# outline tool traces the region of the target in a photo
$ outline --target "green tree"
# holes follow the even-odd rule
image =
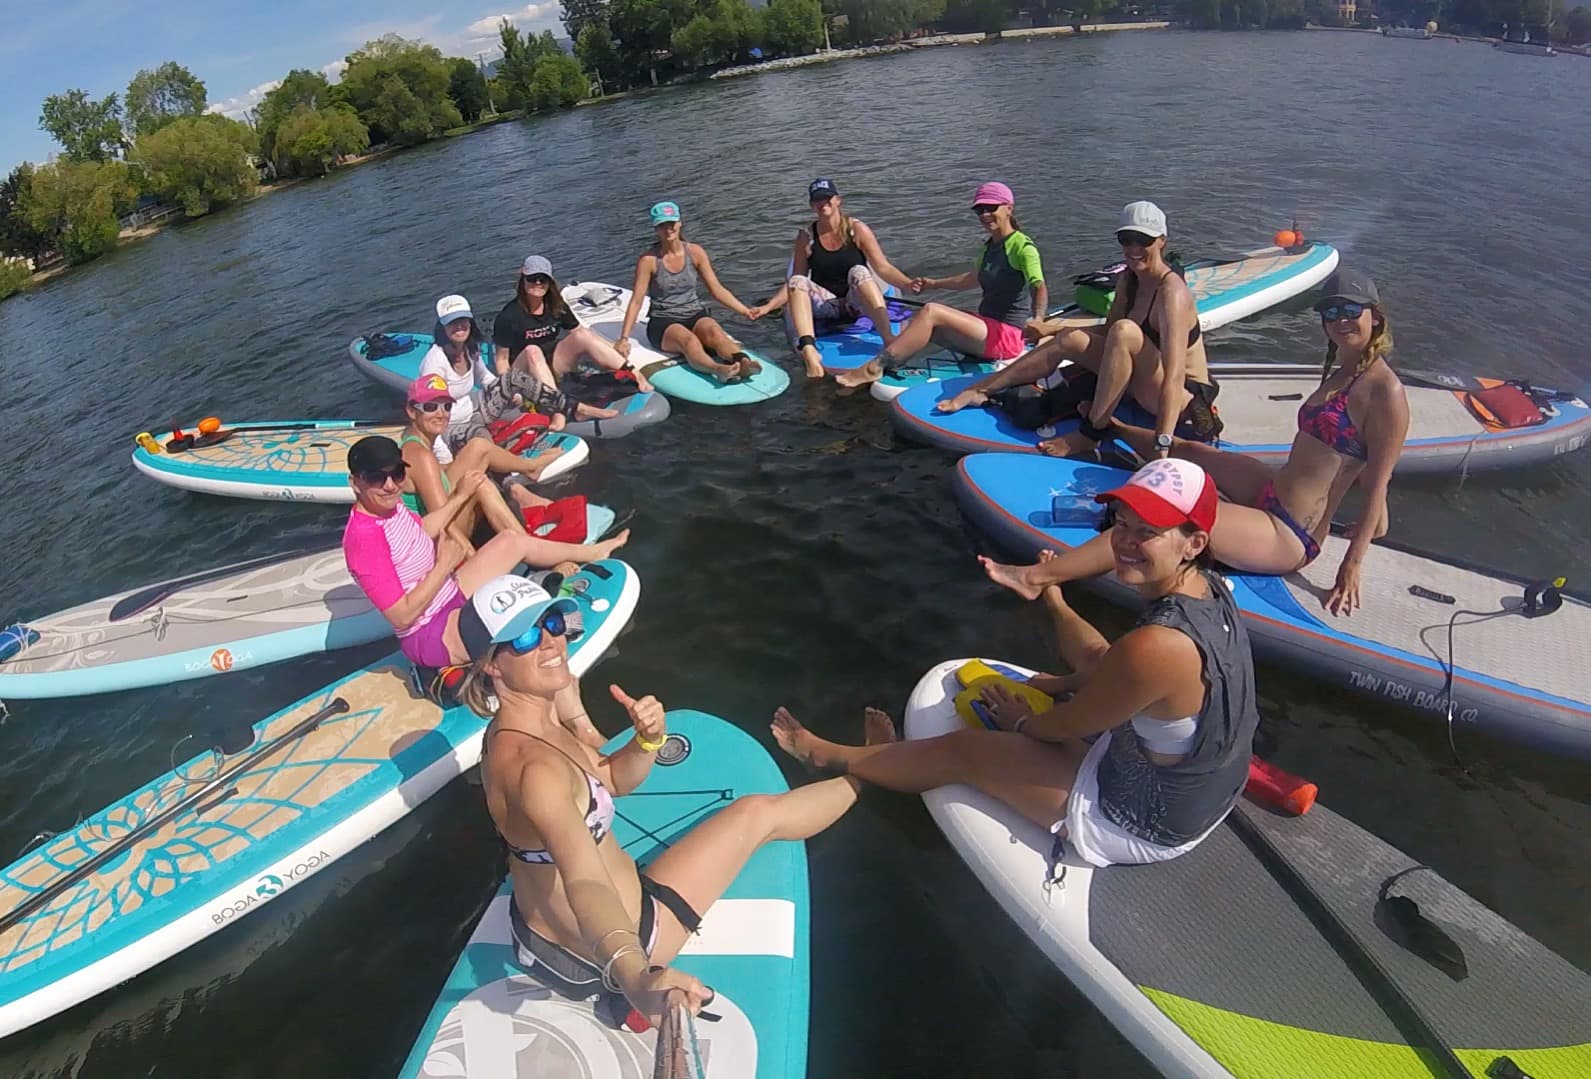
[[[587,96],[588,80],[579,63],[569,55],[559,52],[554,55],[542,57],[537,61],[528,92],[528,104],[532,109],[539,110],[570,107]]]
[[[71,161],[105,162],[115,157],[124,149],[121,106],[115,93],[97,101],[91,100],[84,90],[74,89],[63,94],[46,97],[41,108],[40,127],[51,134],[62,147],[64,156]]]
[[[698,67],[707,62],[715,54],[718,31],[709,15],[699,13],[683,26],[673,32],[670,47],[674,55],[691,67]]]
[[[570,40],[578,43],[587,28],[594,24],[606,25],[608,17],[608,0],[561,0],[561,21]]]
[[[365,152],[369,145],[368,131],[349,105],[335,105],[322,109],[303,106],[281,123],[276,132],[277,169],[284,175],[311,177],[324,175],[343,157]]]
[[[129,139],[151,134],[172,121],[185,117],[196,117],[204,113],[207,97],[205,84],[185,67],[173,61],[168,61],[153,69],[140,70],[129,83],[125,100],[125,121]]]
[[[15,259],[0,257],[0,301],[23,290],[31,278],[33,272],[26,261],[19,258]]]
[[[278,156],[275,143],[279,128],[288,118],[303,109],[322,109],[331,106],[334,100],[331,84],[322,72],[294,68],[283,80],[280,85],[266,94],[254,109],[254,122],[261,141],[261,152],[268,157],[281,175],[292,175]]]
[[[460,112],[448,95],[451,73],[447,62],[437,48],[391,35],[370,42],[349,56],[340,82],[345,96],[367,126],[373,141],[388,141],[411,145],[433,138],[463,122]]]
[[[120,231],[119,218],[138,196],[126,165],[119,161],[74,161],[62,159],[35,169],[23,198],[23,212],[34,229],[53,237],[55,245],[73,263],[85,263],[114,249]]]
[[[448,61],[450,66],[450,77],[448,93],[466,123],[474,123],[487,111],[489,100],[485,78],[474,62],[463,58],[453,58]]]
[[[497,78],[502,88],[507,107],[511,109],[523,109],[527,107],[531,82],[537,58],[538,41],[533,36],[527,41],[517,26],[504,17],[499,24],[499,35],[502,57],[497,64]]]
[[[945,0],[843,0],[841,10],[848,18],[852,40],[866,42],[884,38],[896,38],[916,28],[935,23],[945,12]]]
[[[575,55],[587,73],[595,77],[605,93],[624,85],[622,63],[606,19],[586,23],[574,45]]]
[[[816,51],[823,44],[823,12],[820,0],[769,0],[763,19],[765,44],[770,51],[781,56],[802,55]]]
[[[237,202],[254,194],[258,186],[258,172],[253,156],[258,150],[258,136],[252,127],[221,115],[176,118],[152,133],[138,138],[129,159],[145,168],[145,186],[169,202],[181,205],[187,217],[199,217],[219,206]]]
[[[51,235],[34,227],[23,211],[35,166],[25,163],[16,167],[0,184],[0,255],[21,258],[37,259],[52,249]]]
[[[637,75],[644,70],[650,82],[656,84],[659,57],[670,49],[673,32],[688,23],[695,14],[693,0],[612,0],[609,10],[609,25],[626,68]]]

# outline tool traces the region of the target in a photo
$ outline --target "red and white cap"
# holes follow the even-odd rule
[[[1121,501],[1153,528],[1168,528],[1188,523],[1205,532],[1211,531],[1215,522],[1218,498],[1216,486],[1201,467],[1187,460],[1168,458],[1151,462],[1139,468],[1123,486],[1096,496],[1096,502]]]

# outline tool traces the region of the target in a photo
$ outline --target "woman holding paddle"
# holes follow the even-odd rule
[[[1037,246],[1020,228],[1014,214],[1014,196],[1009,186],[997,181],[982,184],[974,194],[972,209],[987,237],[977,267],[949,278],[912,278],[910,288],[915,293],[938,288],[961,290],[979,287],[983,294],[976,315],[937,303],[925,304],[875,358],[858,369],[837,375],[836,384],[850,388],[874,382],[932,344],[998,363],[1014,360],[1024,352],[1028,338],[1034,339],[1049,300]]]
[[[1136,590],[1148,606],[1133,628],[1112,644],[1066,604],[1057,587],[1047,591],[1064,659],[1075,673],[1034,678],[1031,686],[1056,698],[1054,706],[1036,715],[1021,697],[997,684],[983,691],[983,703],[997,730],[965,728],[936,738],[898,742],[890,716],[870,708],[865,719],[866,745],[845,745],[819,738],[781,707],[771,729],[781,748],[806,764],[897,791],[916,792],[966,782],[1055,834],[1057,861],[1064,844],[1093,866],[1166,862],[1194,848],[1223,820],[1244,788],[1258,722],[1253,666],[1246,629],[1224,584],[1208,571],[1217,497],[1213,480],[1191,461],[1150,462],[1118,489],[1096,497],[1112,506],[1115,522],[1104,537],[1117,579]]]
[[[651,297],[646,335],[652,347],[660,352],[682,356],[691,368],[723,383],[744,381],[762,369],[708,312],[699,295],[698,284],[704,284],[715,300],[751,321],[761,317],[761,310],[748,307],[720,282],[704,248],[683,238],[680,207],[672,201],[652,205],[649,215],[657,241],[639,257],[630,299],[615,346],[627,358],[631,347],[630,334],[638,320],[643,299]]]
[[[789,304],[790,317],[798,338],[797,347],[809,378],[823,378],[824,368],[814,334],[817,320],[851,322],[866,314],[887,346],[895,337],[879,279],[900,288],[911,288],[911,279],[888,260],[869,225],[845,214],[837,187],[832,180],[820,178],[809,184],[809,203],[816,220],[796,235],[791,257],[791,276],[773,297],[751,310],[759,316]]]
[[[1176,437],[1168,449],[1155,432],[1108,421],[1101,430],[1101,437],[1119,436],[1145,457],[1162,451],[1200,464],[1226,496],[1212,530],[1213,557],[1239,571],[1266,574],[1293,573],[1316,558],[1344,495],[1357,482],[1363,490],[1365,502],[1324,607],[1333,614],[1347,616],[1361,607],[1360,570],[1371,541],[1387,532],[1387,491],[1408,433],[1409,411],[1403,385],[1389,363],[1393,335],[1374,282],[1360,270],[1345,267],[1329,278],[1315,307],[1328,343],[1319,386],[1298,410],[1298,431],[1286,461],[1276,470],[1256,459]],[[1109,542],[1104,536],[1030,566],[1010,566],[980,558],[991,579],[1031,599],[1045,586],[1094,576],[1111,569]]]
[[[633,697],[614,684],[609,692],[626,713],[635,736],[616,752],[605,755],[573,736],[558,716],[558,700],[575,681],[566,659],[575,603],[553,598],[531,581],[506,575],[484,584],[460,615],[461,636],[473,663],[458,691],[462,702],[491,721],[485,733],[481,777],[490,817],[508,849],[513,898],[508,910],[517,957],[544,984],[569,1000],[599,999],[599,1013],[619,1022],[629,1005],[656,1023],[668,990],[685,990],[694,1012],[711,999],[712,991],[692,976],[667,966],[759,848],[772,841],[803,841],[833,824],[856,802],[858,782],[834,778],[775,795],[741,796],[666,845],[642,868],[614,836],[615,798],[632,792],[646,779],[667,736],[665,710],[654,696]]]

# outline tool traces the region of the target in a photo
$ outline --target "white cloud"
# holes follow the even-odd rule
[[[236,119],[242,119],[247,112],[257,106],[264,96],[281,85],[282,80],[278,79],[266,82],[252,88],[243,94],[210,104],[205,111],[211,114],[220,114]]]
[[[321,67],[320,71],[331,81],[338,81],[348,66],[346,58],[333,61]]]

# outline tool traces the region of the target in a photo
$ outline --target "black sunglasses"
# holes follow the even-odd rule
[[[972,207],[972,212],[977,216],[981,216],[994,213],[999,209],[1001,204],[977,204]]]
[[[1158,238],[1135,230],[1120,230],[1115,234],[1119,245],[1124,247],[1134,246],[1147,248],[1155,243]]]
[[[363,471],[358,474],[360,480],[367,485],[373,487],[383,487],[389,479],[400,485],[404,482],[408,466],[406,462],[399,462],[390,469],[386,470],[371,470]]]
[[[1348,301],[1334,301],[1324,306],[1317,308],[1324,321],[1331,322],[1345,319],[1350,320],[1358,319],[1369,306],[1361,303]]]
[[[550,287],[552,283],[552,278],[541,274],[529,275],[526,279],[528,284]]]

